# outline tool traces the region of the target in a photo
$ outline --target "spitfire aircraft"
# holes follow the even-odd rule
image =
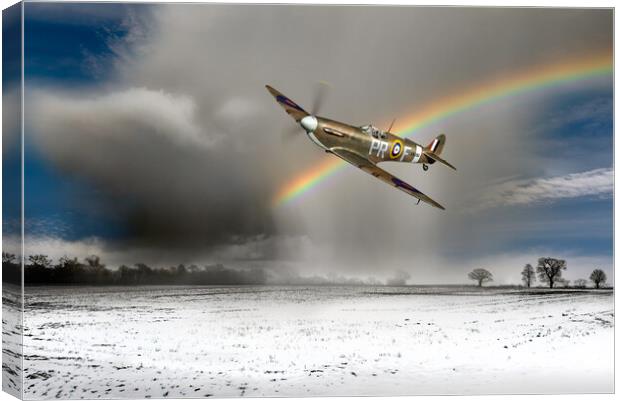
[[[305,131],[310,140],[327,152],[335,155],[386,183],[399,189],[418,199],[418,204],[421,200],[443,211],[444,207],[412,186],[377,166],[381,162],[394,162],[417,163],[422,164],[423,170],[428,170],[428,166],[436,162],[443,164],[455,170],[456,168],[440,157],[446,141],[445,135],[441,134],[431,141],[429,145],[425,146],[420,145],[406,138],[401,138],[390,132],[391,126],[387,131],[383,131],[371,125],[367,125],[359,127],[317,116],[315,110],[310,114],[290,99],[267,84],[267,89],[284,109]]]

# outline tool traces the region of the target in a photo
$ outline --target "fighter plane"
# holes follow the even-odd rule
[[[433,139],[427,146],[422,146],[407,138],[402,138],[390,132],[394,122],[387,131],[383,131],[371,125],[366,125],[358,127],[321,117],[316,115],[316,109],[310,114],[290,99],[267,84],[267,89],[284,110],[303,128],[312,142],[327,152],[333,154],[384,182],[403,191],[416,198],[442,210],[446,209],[435,201],[412,186],[377,166],[381,162],[394,162],[417,163],[422,165],[424,171],[428,171],[428,166],[438,162],[456,171],[455,167],[440,157],[442,151],[445,145],[446,137],[442,134]]]

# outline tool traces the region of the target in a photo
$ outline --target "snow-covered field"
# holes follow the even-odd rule
[[[16,397],[21,395],[22,349],[21,324],[22,320],[21,289],[17,286],[3,282],[2,325],[2,390]]]
[[[30,399],[51,398],[96,398],[363,395],[613,392],[613,293],[609,291],[555,291],[477,290],[472,288],[344,287],[140,287],[136,288],[27,288],[26,299],[24,350],[25,397]]]

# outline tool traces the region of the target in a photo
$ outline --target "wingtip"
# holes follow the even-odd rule
[[[433,199],[429,197],[426,198],[428,199],[424,200],[430,205],[436,208],[443,210],[445,210],[445,208],[443,206]]]
[[[432,206],[439,209],[444,210],[446,209],[442,206],[442,205],[431,199],[432,203],[430,202],[429,202],[431,206]]]

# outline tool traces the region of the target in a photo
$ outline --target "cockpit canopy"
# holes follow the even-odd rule
[[[361,130],[365,133],[375,138],[385,138],[387,137],[386,133],[374,126],[369,124],[370,125],[365,125],[360,127]]]

